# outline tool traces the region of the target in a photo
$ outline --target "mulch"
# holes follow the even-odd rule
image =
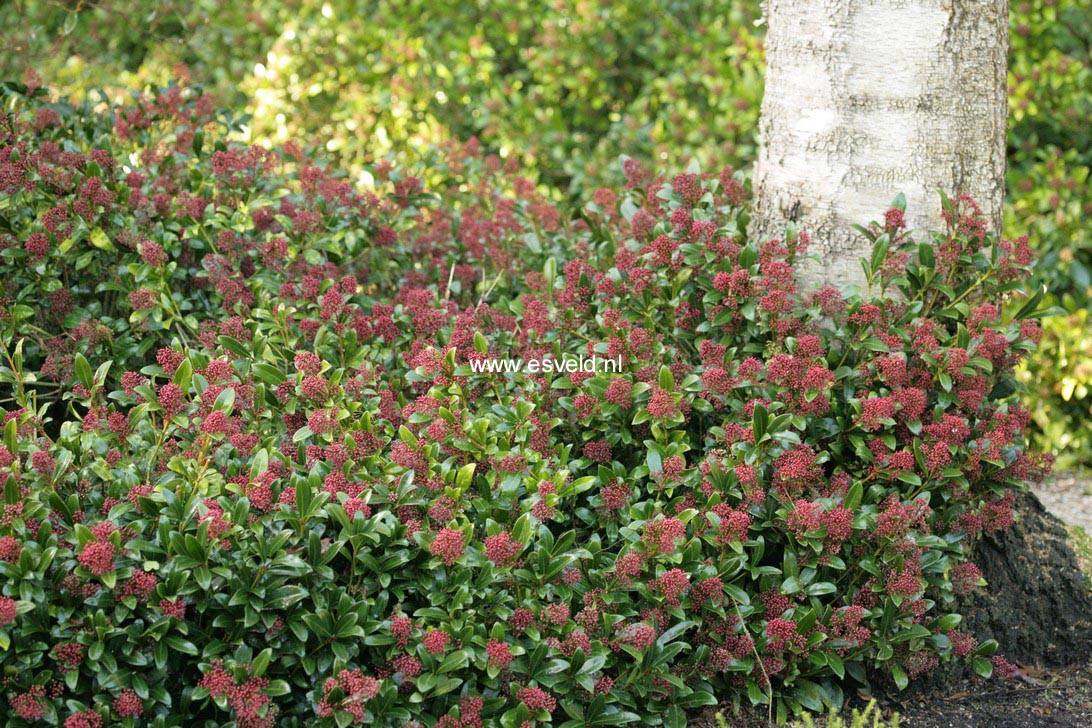
[[[1086,728],[1092,725],[1092,665],[1045,673],[1024,667],[1019,677],[1005,681],[970,678],[958,681],[938,694],[923,694],[899,700],[895,698],[884,705],[885,713],[894,710],[901,714],[900,728],[1037,728],[1041,726],[1064,728]]]

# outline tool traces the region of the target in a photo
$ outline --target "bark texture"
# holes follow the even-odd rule
[[[822,263],[805,265],[801,273],[807,286],[859,284],[863,277],[858,260],[867,254],[867,242],[849,226],[878,219],[899,191],[907,195],[907,223],[915,229],[937,229],[941,210],[938,192],[971,194],[999,230],[1004,190],[1006,117],[1007,0],[765,0],[767,71],[759,131],[761,146],[754,174],[754,209],[750,233],[760,238],[780,237],[788,221],[809,232]]]

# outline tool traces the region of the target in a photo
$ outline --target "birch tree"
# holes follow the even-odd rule
[[[877,218],[900,190],[907,196],[907,225],[920,229],[940,229],[940,191],[973,195],[995,226],[999,226],[1004,192],[1006,107],[1007,5],[1006,0],[766,0],[767,76],[759,130],[761,145],[754,176],[754,210],[751,233],[759,237],[778,237],[790,220],[809,232],[822,263],[805,267],[801,274],[809,285],[859,283],[862,277],[859,259],[865,256],[867,242],[850,227]]]

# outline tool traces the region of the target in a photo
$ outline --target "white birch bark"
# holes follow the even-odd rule
[[[765,0],[767,71],[759,131],[761,146],[754,174],[754,208],[750,233],[758,238],[781,237],[788,221],[809,232],[822,264],[805,264],[800,272],[806,286],[853,284],[863,280],[859,259],[868,255],[867,242],[849,226],[879,219],[899,191],[907,195],[907,225],[918,230],[939,228],[941,210],[938,192],[971,194],[999,230],[1004,191],[1006,112],[1007,0]]]

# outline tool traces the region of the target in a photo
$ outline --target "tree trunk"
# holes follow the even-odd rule
[[[1006,112],[1007,4],[1004,0],[766,0],[767,75],[759,129],[761,145],[754,176],[754,210],[750,234],[761,238],[780,237],[788,221],[809,232],[822,263],[808,265],[800,272],[807,286],[858,284],[863,278],[859,261],[867,252],[867,241],[850,227],[878,219],[899,191],[907,195],[907,225],[917,229],[939,229],[941,207],[938,192],[971,194],[999,230],[1004,192]]]
[[[919,230],[941,229],[939,193],[972,195],[999,230],[1004,191],[1006,98],[1007,2],[987,0],[766,0],[768,72],[759,128],[761,145],[754,176],[754,209],[749,233],[756,239],[779,238],[790,221],[809,233],[822,262],[800,270],[806,286],[855,284],[864,278],[858,261],[869,253],[867,241],[850,226],[878,219],[899,191],[907,195],[907,224]],[[1046,511],[1032,494],[1017,504],[1018,524],[1004,534],[981,539],[972,554],[991,586],[963,603],[967,629],[980,639],[998,638],[1003,653],[1021,661],[1054,664],[1087,658],[1092,644],[1092,601],[1061,523]]]

